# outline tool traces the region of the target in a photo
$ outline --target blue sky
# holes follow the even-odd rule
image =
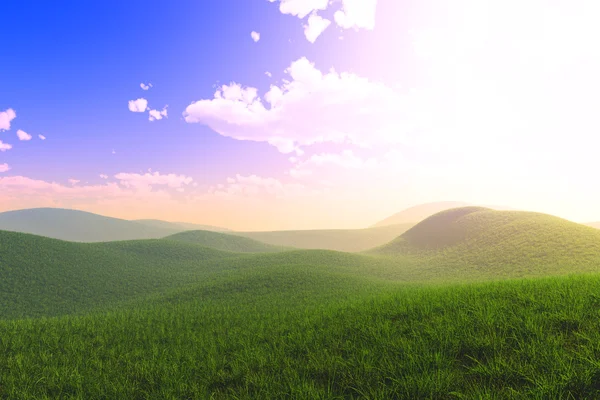
[[[600,191],[590,187],[595,157],[596,100],[598,53],[590,41],[597,32],[595,18],[600,12],[594,1],[580,0],[569,6],[561,2],[464,0],[449,4],[440,0],[367,0],[360,2],[349,0],[205,0],[168,2],[136,1],[83,2],[79,1],[48,2],[4,1],[0,82],[0,141],[13,147],[0,152],[0,210],[45,206],[71,207],[125,218],[158,218],[206,223],[242,229],[257,229],[364,226],[404,208],[421,202],[455,200],[550,212],[576,220],[600,219],[596,206]],[[131,113],[127,104],[140,98],[147,100],[148,110]],[[324,22],[329,25],[311,41],[306,26]],[[166,106],[167,117],[149,122],[149,110],[161,111]],[[31,134],[31,140],[18,140],[18,130]],[[17,117],[8,122],[6,110],[14,110]],[[261,33],[258,42],[250,36],[253,31]],[[141,83],[153,86],[143,91]]]

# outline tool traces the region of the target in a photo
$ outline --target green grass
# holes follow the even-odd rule
[[[600,398],[600,234],[594,229],[542,214],[463,208],[434,215],[387,245],[367,253],[347,253],[325,250],[298,250],[267,253],[236,253],[175,240],[152,240],[99,243],[73,243],[11,232],[0,232],[0,399],[210,399],[296,398],[309,399],[555,399]],[[514,279],[523,276],[538,276],[534,279]]]
[[[180,242],[195,243],[203,246],[221,250],[242,253],[277,252],[287,250],[290,248],[271,245],[245,237],[229,234],[214,232],[203,230],[195,230],[178,233],[164,238],[165,240],[182,241]]]
[[[374,399],[505,398],[597,398],[600,394],[598,382],[600,375],[600,278],[563,278],[456,286],[408,287],[370,283],[333,274],[317,274],[293,268],[285,271],[263,269],[216,284],[182,289],[141,306],[105,314],[0,322],[0,397],[30,399],[70,398],[155,399],[172,398],[370,398]]]
[[[301,230],[258,232],[231,232],[233,234],[250,238],[258,241],[277,246],[298,248],[301,249],[322,249],[347,252],[361,252],[386,243],[390,241],[406,231],[414,225],[414,222],[380,227],[361,229],[341,229],[319,230]]]

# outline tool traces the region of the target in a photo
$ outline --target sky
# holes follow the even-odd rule
[[[578,222],[600,221],[599,147],[600,143],[600,3],[594,0],[330,0],[251,0],[55,2],[3,1],[0,54],[0,211],[37,207],[72,208],[125,219],[151,218],[209,224],[237,230],[363,228],[412,205],[441,201],[461,201],[549,213]]]

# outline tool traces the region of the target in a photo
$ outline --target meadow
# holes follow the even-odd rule
[[[226,251],[203,246],[199,239],[209,237],[222,248],[224,237],[203,233],[187,233],[185,241],[165,239],[96,243],[73,243],[18,233],[0,231],[0,398],[15,399],[209,399],[295,398],[318,399],[474,399],[600,398],[600,256],[597,233],[591,228],[541,214],[468,208],[433,215],[389,244],[361,254],[321,250],[286,250],[264,253]]]

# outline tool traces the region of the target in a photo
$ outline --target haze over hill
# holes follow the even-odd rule
[[[386,243],[398,236],[414,225],[414,223],[404,223],[372,228],[358,229],[338,229],[316,230],[294,230],[258,232],[232,232],[233,234],[253,239],[262,242],[277,246],[291,247],[303,249],[324,249],[349,252],[360,252]]]
[[[163,239],[166,240],[178,241],[197,244],[203,246],[225,251],[244,253],[277,252],[291,249],[287,247],[277,246],[268,244],[246,237],[217,232],[213,232],[202,230],[191,230],[174,234]]]
[[[417,223],[438,212],[453,208],[464,207],[474,205],[465,202],[451,201],[445,201],[441,202],[436,202],[417,205],[406,209],[395,214],[376,223],[371,227],[376,227],[404,223]],[[484,207],[499,210],[509,210],[512,208],[501,206],[490,206],[488,205]]]
[[[230,229],[209,225],[189,223],[185,222],[173,222],[154,219],[139,219],[131,221],[150,226],[180,231],[195,230],[201,230],[217,232],[232,232]]]
[[[10,211],[0,213],[0,230],[28,233],[57,239],[80,242],[96,242],[122,240],[161,238],[189,229],[186,227],[163,221],[144,221],[138,222],[103,216],[83,211],[57,208],[35,208],[29,209]]]

